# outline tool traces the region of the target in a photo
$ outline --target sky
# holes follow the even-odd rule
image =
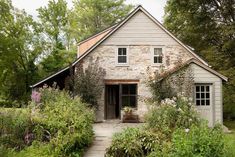
[[[165,5],[167,0],[126,0],[126,3],[131,4],[137,5],[141,5],[152,14],[155,18],[161,22],[163,22],[164,8]],[[37,13],[36,9],[42,6],[46,6],[48,2],[48,0],[12,0],[13,5],[18,8],[20,9],[24,9],[27,13],[31,15],[36,19],[37,17]],[[66,0],[68,4],[69,7],[71,8],[73,4],[72,3],[73,0]]]

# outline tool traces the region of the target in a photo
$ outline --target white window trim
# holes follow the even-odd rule
[[[116,65],[117,66],[129,66],[129,46],[120,46],[122,45],[116,47],[115,57]],[[126,49],[127,63],[118,63],[118,49],[120,48],[126,48]]]
[[[163,46],[152,46],[151,49],[151,60],[152,66],[160,66],[164,64],[165,59],[164,50],[165,52],[165,47]],[[154,55],[155,57],[154,53],[154,49],[156,48],[162,48],[162,63],[154,63]]]

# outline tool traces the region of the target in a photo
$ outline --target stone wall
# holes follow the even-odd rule
[[[129,66],[116,66],[116,59],[115,55],[117,50],[117,46],[105,46],[101,45],[103,46],[99,46],[84,58],[82,62],[85,69],[89,64],[94,64],[97,58],[99,66],[105,69],[106,73],[105,79],[119,80],[126,79],[124,80],[133,79],[139,79],[138,88],[138,94],[137,111],[136,111],[139,115],[141,120],[143,119],[144,113],[148,110],[144,99],[151,97],[151,93],[146,85],[146,81],[149,77],[147,71],[151,73],[158,70],[162,68],[166,70],[170,69],[180,62],[183,62],[192,58],[191,54],[190,54],[184,49],[180,46],[174,46],[176,45],[168,46],[163,47],[163,64],[160,66],[153,66],[152,61],[152,56],[151,52],[153,47],[148,45],[134,46],[127,46],[127,52],[129,55]],[[99,121],[104,119],[104,91],[99,102],[100,106],[99,110],[97,113],[97,120]]]

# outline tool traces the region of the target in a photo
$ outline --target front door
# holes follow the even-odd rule
[[[106,85],[106,119],[116,119],[120,117],[120,113],[119,100],[119,85]]]

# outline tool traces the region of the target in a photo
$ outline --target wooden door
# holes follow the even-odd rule
[[[115,119],[119,118],[120,111],[119,110],[119,85],[106,85],[106,119]]]

